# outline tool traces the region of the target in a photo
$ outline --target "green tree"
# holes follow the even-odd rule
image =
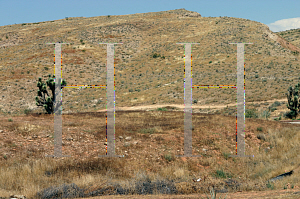
[[[55,76],[54,74],[52,78],[50,74],[48,76],[48,80],[47,80],[45,85],[45,83],[42,82],[42,78],[40,76],[36,86],[39,87],[38,94],[39,95],[35,97],[37,107],[38,106],[43,106],[44,108],[47,112],[47,114],[51,114],[54,112],[53,101],[54,103],[55,88],[55,84],[54,80]],[[47,85],[50,89],[52,93],[52,98],[49,94],[47,90],[46,84],[48,84]],[[63,79],[61,83],[62,86],[64,86],[67,84],[65,80]]]
[[[290,118],[296,118],[298,114],[300,105],[299,104],[298,94],[298,90],[300,86],[300,83],[296,84],[294,89],[291,85],[290,88],[289,86],[288,93],[286,93],[288,100],[287,108],[291,110],[287,115]]]

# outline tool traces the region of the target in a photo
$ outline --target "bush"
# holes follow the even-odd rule
[[[280,102],[276,101],[272,104],[272,107],[280,106],[282,104]]]
[[[24,114],[28,115],[29,114],[32,112],[32,109],[25,109],[24,112]]]
[[[156,110],[161,111],[168,111],[168,109],[164,107],[165,108],[159,108]]]
[[[160,54],[154,53],[153,56],[153,58],[156,58],[162,56]]]
[[[165,153],[164,158],[169,162],[173,160],[173,158],[172,154],[166,154]]]
[[[246,109],[245,118],[258,118],[257,114],[255,109]]]

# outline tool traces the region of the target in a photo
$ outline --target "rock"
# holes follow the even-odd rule
[[[0,133],[4,132],[2,131],[4,130],[0,130]]]
[[[184,14],[184,16],[189,17],[201,17],[201,15],[199,13],[195,12],[191,13],[188,13]]]
[[[65,139],[68,141],[73,141],[73,138],[71,137]]]
[[[126,147],[130,146],[130,143],[129,142],[125,142],[124,145]]]
[[[10,196],[10,199],[26,199],[26,196],[22,195],[14,195]]]
[[[131,137],[129,136],[130,137],[127,137],[124,139],[128,141],[131,140]]]
[[[37,193],[37,197],[42,199],[59,198],[74,198],[83,197],[87,196],[84,193],[85,189],[81,189],[75,184],[73,183],[69,185],[64,184],[60,186],[56,187],[51,187],[43,190]],[[56,197],[59,196],[61,197]]]
[[[119,136],[119,139],[123,139],[123,137],[121,136]]]
[[[287,172],[273,178],[267,181],[268,182],[274,182],[278,180],[284,178],[282,177],[291,176],[292,175],[294,171],[292,170],[289,172]]]

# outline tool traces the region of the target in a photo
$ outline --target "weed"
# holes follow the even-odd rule
[[[13,120],[12,119],[8,119],[9,122],[13,122]]]

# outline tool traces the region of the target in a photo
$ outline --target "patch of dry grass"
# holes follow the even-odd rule
[[[128,155],[124,158],[106,158],[88,157],[84,159],[64,158],[55,159],[43,157],[44,151],[33,145],[24,150],[17,151],[14,156],[9,156],[1,159],[0,186],[0,195],[21,194],[28,196],[33,196],[39,191],[48,187],[65,183],[74,183],[83,188],[98,185],[98,189],[111,185],[119,186],[131,193],[135,191],[138,185],[136,183],[149,178],[152,186],[156,186],[164,180],[173,182],[177,192],[182,194],[197,193],[209,193],[209,189],[213,184],[217,190],[225,186],[223,181],[229,178],[240,180],[241,186],[227,190],[263,190],[273,188],[266,185],[266,180],[293,169],[300,164],[298,159],[299,149],[299,127],[264,120],[247,118],[246,126],[246,154],[254,155],[254,158],[232,158],[227,155],[235,153],[235,139],[234,135],[235,117],[217,115],[193,114],[193,154],[200,154],[202,158],[177,158],[175,154],[183,154],[183,144],[182,119],[183,113],[178,112],[168,113],[162,111],[159,115],[154,116],[148,112],[139,112],[119,113],[119,117],[125,119],[116,121],[116,154],[122,154],[125,150]],[[20,119],[13,117],[14,122],[2,121],[2,128],[7,132],[12,131],[17,136],[46,135],[51,129],[51,123],[46,122],[47,118],[41,117],[32,120],[29,115]],[[85,131],[85,135],[95,135],[95,139],[105,138],[105,127],[94,122],[95,118],[102,120],[103,116],[90,115],[86,116],[79,115],[64,116],[63,133],[69,133],[68,128],[72,128],[77,133]],[[274,184],[274,189],[283,189],[288,183],[292,186],[299,186],[299,174],[296,170],[293,175],[279,181]],[[13,148],[14,139],[4,138],[3,143],[5,148]],[[131,135],[130,146],[124,147],[124,138]],[[204,181],[193,183],[193,179],[203,178],[205,176],[209,177]],[[262,134],[265,139],[258,139]],[[80,126],[76,121],[80,118]],[[123,139],[117,138],[123,135]],[[134,144],[135,140],[139,144]]]

